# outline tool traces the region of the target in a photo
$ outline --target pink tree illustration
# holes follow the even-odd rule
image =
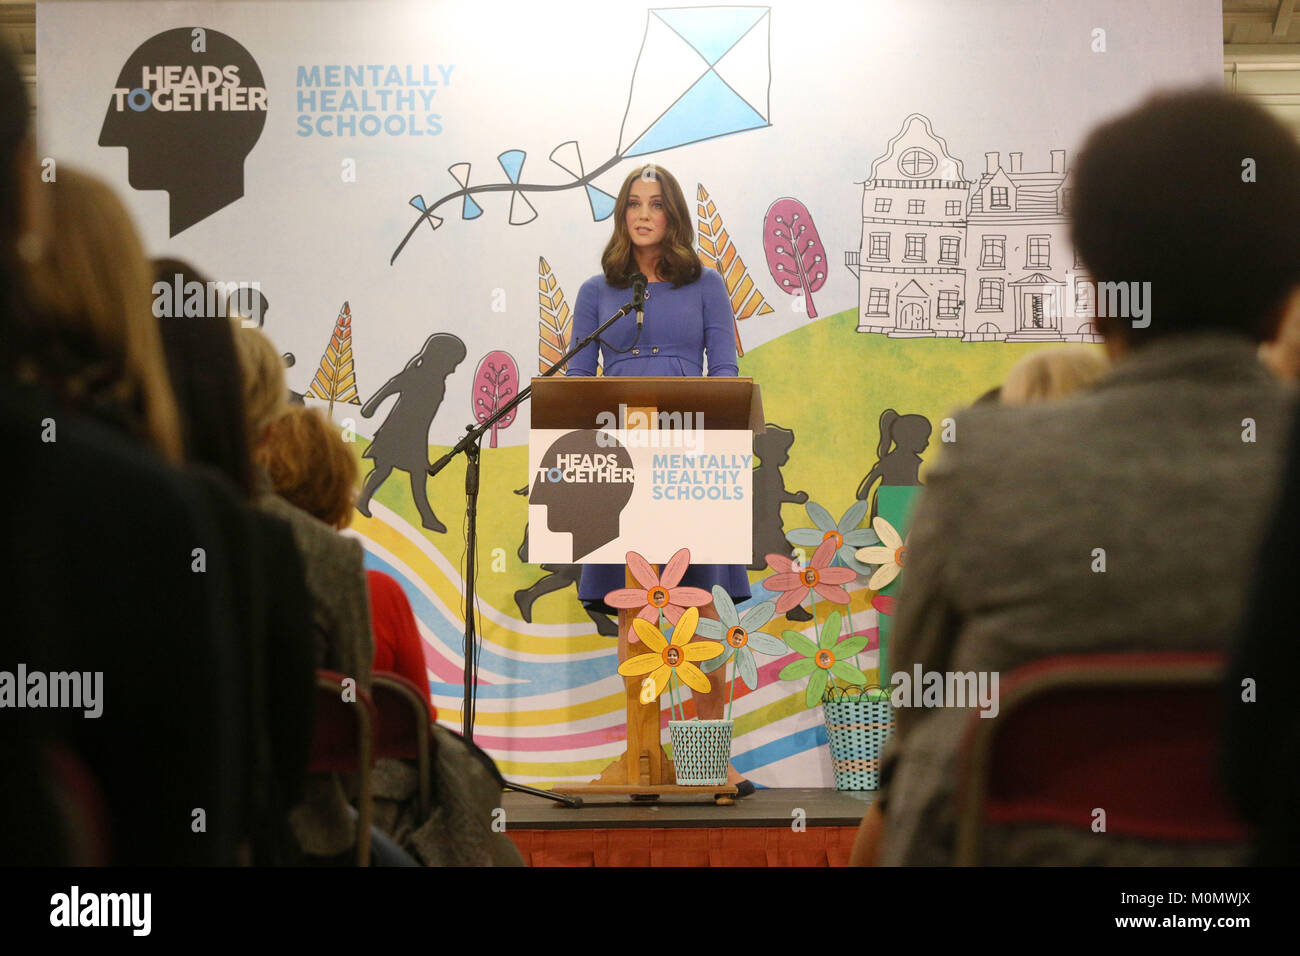
[[[494,351],[485,355],[478,365],[471,395],[476,422],[484,422],[517,393],[519,377],[516,363],[508,352]],[[490,448],[497,448],[497,432],[510,426],[516,417],[517,409],[513,409],[491,428]]]
[[[827,277],[827,261],[825,249],[809,212],[801,202],[793,198],[785,197],[773,202],[766,213],[763,232],[765,253],[771,274],[781,288],[789,294],[803,296],[808,316],[814,318],[818,317],[810,294],[821,288]]]

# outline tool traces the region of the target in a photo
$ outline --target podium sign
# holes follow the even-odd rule
[[[748,430],[610,430],[533,428],[529,444],[529,562],[557,564],[623,564],[628,550],[635,550],[653,564],[664,564],[679,548],[689,548],[692,564],[748,564],[752,558],[752,432]]]

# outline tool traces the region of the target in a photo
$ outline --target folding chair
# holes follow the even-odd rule
[[[420,819],[426,819],[431,809],[432,793],[432,770],[435,746],[430,729],[432,719],[426,699],[417,686],[404,676],[388,672],[376,672],[372,677],[371,695],[377,711],[377,720],[374,733],[374,756],[416,761],[418,774]]]
[[[981,837],[985,826],[1029,823],[1058,824],[1085,830],[1092,827],[1095,807],[1106,810],[1106,832],[1159,841],[1213,843],[1245,842],[1249,834],[1232,811],[1220,784],[1218,770],[1224,660],[1220,654],[1196,652],[1152,652],[1057,656],[1019,668],[1003,681],[997,718],[971,717],[959,781],[956,859],[958,866],[980,863]]]
[[[373,762],[372,733],[377,720],[375,706],[370,696],[358,688],[355,692],[355,703],[343,700],[345,674],[322,669],[316,672],[315,718],[309,773],[351,773],[356,775],[358,784],[357,848],[357,865],[368,866],[370,855],[370,829],[373,812],[371,785],[371,770]]]

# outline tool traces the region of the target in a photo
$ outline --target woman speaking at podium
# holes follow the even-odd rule
[[[720,273],[703,267],[695,250],[691,214],[677,180],[664,168],[651,164],[630,172],[619,191],[613,216],[614,231],[601,256],[602,272],[583,283],[576,301],[573,337],[580,340],[628,302],[634,274],[642,273],[647,279],[643,326],[638,339],[635,314],[625,316],[568,363],[568,376],[594,376],[599,358],[606,376],[700,376],[706,373],[711,377],[738,375],[734,320],[729,296]],[[751,596],[746,568],[741,565],[691,565],[680,584],[709,590],[720,584],[737,603]],[[623,565],[584,565],[579,586],[579,600],[595,610],[616,614],[602,599],[606,593],[626,586]],[[707,719],[722,719],[726,680],[725,667],[711,673],[709,694],[695,693],[697,715]],[[728,781],[738,785],[742,796],[752,791],[752,785],[731,767]],[[701,609],[701,616],[717,619],[713,603]]]

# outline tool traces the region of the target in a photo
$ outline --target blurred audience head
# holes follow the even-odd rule
[[[343,529],[351,523],[359,475],[359,466],[337,428],[316,409],[292,405],[288,411],[272,423],[265,439],[256,450],[255,459],[267,472],[275,492],[292,504],[332,527]]]
[[[1259,356],[1264,365],[1279,379],[1290,384],[1300,384],[1300,309],[1287,309],[1274,337],[1260,345]]]
[[[1000,391],[1000,402],[1004,405],[1022,405],[1058,399],[1090,386],[1106,374],[1109,364],[1101,353],[1093,347],[1066,346],[1040,350],[1023,358],[1010,369]]]
[[[255,489],[244,414],[242,376],[230,322],[221,315],[185,316],[172,315],[158,318],[168,369],[180,417],[186,461],[209,465],[226,475],[247,497],[253,495]],[[185,261],[165,258],[153,261],[155,282],[174,286],[178,275],[183,288],[189,282],[207,283],[207,278]]]
[[[230,320],[243,381],[243,405],[248,439],[254,450],[265,439],[268,428],[288,408],[286,383],[283,359],[269,338],[257,328],[244,327],[241,320],[237,317]]]
[[[1072,242],[1094,280],[1142,292],[1147,315],[1098,316],[1097,323],[1112,355],[1176,334],[1214,332],[1239,335],[1259,342],[1271,338],[1300,278],[1300,147],[1292,133],[1257,104],[1220,91],[1201,90],[1156,95],[1135,109],[1092,130],[1073,167],[1070,205]]]
[[[32,305],[42,314],[40,333],[57,341],[65,362],[62,367],[29,368],[29,376],[51,380],[72,402],[121,421],[169,459],[179,460],[181,444],[177,415],[156,321],[152,313],[152,270],[128,211],[106,182],[60,163],[54,180],[42,185],[48,201],[48,234],[37,255],[25,257],[25,280]]]

